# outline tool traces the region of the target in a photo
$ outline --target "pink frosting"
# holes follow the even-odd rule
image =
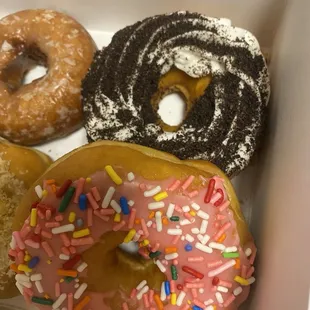
[[[194,305],[208,309],[209,304],[218,307],[228,309],[236,309],[246,298],[249,292],[249,285],[243,286],[234,280],[235,276],[251,277],[253,260],[256,250],[254,244],[247,244],[243,249],[240,245],[238,234],[232,212],[229,207],[219,211],[224,204],[228,205],[226,191],[222,180],[215,176],[216,184],[212,197],[215,198],[217,188],[224,190],[224,200],[221,206],[215,207],[213,204],[204,202],[209,180],[206,180],[205,188],[201,189],[190,198],[188,194],[190,186],[184,191],[181,186],[187,180],[181,180],[181,184],[173,193],[167,190],[175,180],[169,179],[161,181],[150,181],[137,176],[131,182],[127,180],[127,172],[120,168],[114,168],[123,181],[122,185],[116,185],[105,171],[96,172],[91,178],[91,182],[85,183],[83,187],[83,194],[93,193],[94,197],[99,193],[101,197],[97,211],[101,210],[102,201],[111,186],[116,189],[112,199],[119,203],[121,196],[134,202],[133,207],[136,211],[136,218],[145,219],[149,236],[142,235],[141,240],[146,239],[150,242],[146,249],[149,253],[151,248],[156,247],[162,254],[154,259],[154,264],[158,259],[166,269],[167,281],[172,281],[170,267],[175,261],[165,259],[165,247],[177,246],[177,263],[178,278],[175,282],[176,285],[183,284],[185,296],[181,305],[171,305],[171,294],[168,298],[169,302],[163,309],[188,309],[187,304],[188,299]],[[40,294],[34,282],[30,282],[32,287],[23,291],[26,301],[32,300],[30,295],[42,298],[46,294],[54,301],[58,300],[55,294],[55,283],[60,283],[60,293],[75,293],[77,289],[75,286],[83,284],[74,280],[70,283],[61,282],[62,277],[57,274],[57,269],[61,268],[65,261],[59,258],[60,254],[66,252],[71,258],[75,256],[72,252],[82,253],[93,245],[66,247],[59,234],[52,234],[52,240],[41,235],[42,241],[47,241],[55,255],[50,259],[41,246],[38,250],[25,244],[26,249],[31,257],[39,256],[40,262],[29,275],[41,273],[43,277],[41,282],[44,292]],[[84,223],[83,227],[77,227],[77,222],[73,222],[76,231],[88,227],[87,214],[94,211],[81,211],[73,199],[64,213],[59,213],[58,209],[62,198],[56,198],[49,185],[44,184],[48,194],[41,202],[56,209],[50,220],[42,219],[38,215],[37,224],[46,232],[51,233],[53,228],[46,228],[46,222],[56,222],[55,218],[61,220],[60,225],[70,224],[68,218],[70,212],[76,212],[76,219],[83,219]],[[214,238],[222,227],[230,227],[225,231],[226,237],[222,244],[225,248],[236,246],[242,268],[238,269],[233,266],[216,276],[221,282],[218,287],[212,284],[213,276],[209,277],[209,273],[219,267],[208,267],[208,263],[222,261],[221,266],[231,261],[235,262],[235,258],[223,258],[223,250],[214,249],[210,250],[210,242],[217,242]],[[164,207],[153,212],[160,211],[165,216],[170,202],[176,206],[173,212],[173,216],[178,216],[180,221],[169,221],[167,225],[162,224],[162,231],[158,233],[155,218],[149,219],[150,210],[148,208],[149,203],[155,202],[154,197],[145,197],[144,192],[157,186],[161,186],[161,192],[167,191],[168,197],[162,200]],[[112,230],[114,226],[119,224],[114,222],[114,215],[108,215],[109,219],[104,220],[93,214],[92,226],[90,228],[91,236],[96,244],[102,234]],[[78,300],[74,299],[74,305],[78,304],[86,295],[90,297],[90,301],[83,309],[101,310],[110,309],[103,301],[103,295],[86,290]],[[199,243],[201,224],[203,220],[195,209],[197,205],[209,216],[206,234],[211,238],[205,245],[210,253],[205,252],[197,248]],[[131,299],[120,290],[124,303],[133,304],[139,309],[147,309],[142,297],[141,302],[135,298]],[[25,236],[24,232],[29,226],[30,216],[21,231],[22,237],[24,241],[30,238],[34,233],[38,233],[39,229],[32,228],[30,233]],[[182,270],[185,265],[203,275],[203,279],[198,279]],[[173,244],[176,237],[170,234],[169,229],[178,229],[181,234],[177,243]],[[128,231],[129,215],[121,214],[121,218],[126,224],[120,229]],[[156,303],[148,290],[147,295],[151,308],[157,309]],[[194,290],[185,287],[192,281],[201,287]],[[65,300],[57,309],[68,309],[68,295]],[[233,284],[228,288],[228,292],[219,292],[226,282]],[[204,257],[202,262],[192,262],[190,257]],[[137,231],[144,229],[140,224],[134,224],[133,228]],[[242,286],[242,293],[234,297],[234,291]],[[82,273],[78,273],[78,277],[87,277],[87,267]],[[52,306],[44,306],[36,304],[40,309],[52,309]],[[245,249],[251,249],[252,255],[245,256]],[[185,215],[183,211],[190,208],[192,215]],[[191,224],[183,225],[187,216]],[[176,299],[181,293],[180,289],[176,289]],[[72,240],[72,232],[68,232],[67,236]],[[26,263],[17,259],[15,264]],[[186,251],[186,247],[193,247],[191,251]],[[72,186],[77,186],[78,181],[74,181]],[[116,293],[112,291],[107,294],[112,296]],[[222,295],[223,302],[221,302],[218,292]],[[14,250],[21,251],[16,245]],[[18,288],[24,288],[21,282]],[[92,191],[95,186],[98,191]],[[161,292],[154,292],[160,296]],[[82,262],[80,261],[74,269]],[[90,203],[87,208],[91,208]],[[107,209],[112,209],[110,205]]]

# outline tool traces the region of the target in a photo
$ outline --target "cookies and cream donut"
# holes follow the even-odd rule
[[[10,254],[16,257],[12,268],[17,271],[16,285],[28,303],[32,303],[40,309],[97,310],[114,309],[202,309],[213,310],[219,307],[230,310],[235,309],[247,298],[250,284],[254,282],[253,265],[256,249],[243,218],[236,195],[228,178],[214,165],[205,161],[180,161],[172,155],[137,145],[113,142],[96,142],[76,150],[55,162],[37,181],[27,193],[17,211],[14,223],[13,241]],[[118,245],[134,241],[139,247],[138,253],[132,254],[123,251]],[[40,185],[49,193],[43,198],[37,197],[35,188]],[[56,192],[52,192],[48,180],[54,180],[57,187]],[[23,257],[15,256],[22,251]]]
[[[229,176],[236,174],[246,166],[256,148],[263,124],[265,108],[269,98],[269,78],[266,63],[256,39],[249,31],[231,26],[230,21],[223,19],[210,18],[200,14],[185,12],[177,12],[147,18],[117,32],[108,46],[97,53],[82,86],[83,108],[86,121],[85,126],[89,141],[105,139],[123,141],[140,144],[169,152],[182,159],[206,159],[217,165]],[[170,126],[162,121],[158,113],[158,104],[163,97],[173,92],[181,93],[186,104],[185,120],[178,126]]]
[[[17,208],[23,196],[36,179],[44,172],[51,162],[49,157],[40,152],[11,144],[4,140],[0,140],[0,298],[8,298],[18,294],[15,284],[14,277],[14,273],[9,269],[10,261],[7,253],[11,239],[12,227],[12,222]]]
[[[80,96],[81,81],[85,75],[92,60],[95,49],[93,41],[85,29],[74,19],[62,13],[51,10],[23,10],[0,19],[0,136],[19,144],[30,145],[41,143],[51,139],[66,135],[80,127],[82,123],[82,112]],[[23,85],[23,77],[35,62],[47,67],[46,75],[33,81],[29,84]]]

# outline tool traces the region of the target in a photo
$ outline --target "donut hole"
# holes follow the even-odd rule
[[[13,93],[23,86],[31,83],[45,76],[48,70],[47,65],[47,57],[36,45],[32,45],[27,47],[20,43],[16,43],[14,46],[17,56],[3,68],[0,78],[8,87],[9,91]]]
[[[139,247],[137,242],[131,242],[127,243],[121,243],[119,246],[120,249],[125,252],[130,254],[134,254],[138,253]]]
[[[175,92],[174,92],[164,96],[164,97],[159,103],[158,113],[161,118],[163,122],[171,127],[178,126],[182,123],[185,117],[186,111],[186,103],[183,94]]]
[[[36,65],[34,65],[24,76],[22,83],[22,85],[26,85],[29,84],[35,80],[36,80],[45,76],[48,70],[49,69],[45,66],[38,64]]]
[[[173,68],[160,78],[157,92],[152,96],[151,103],[154,110],[158,116],[158,123],[165,132],[176,132],[180,127],[196,102],[205,92],[206,89],[211,82],[211,75],[199,78],[193,78],[186,73],[176,68]]]
[[[87,283],[90,290],[96,292],[106,292],[112,289],[122,287],[122,289],[128,293],[130,293],[131,289],[143,280],[147,279],[150,286],[159,289],[162,282],[166,278],[164,274],[160,272],[159,268],[154,264],[152,259],[144,259],[137,251],[138,245],[132,242],[124,246],[123,241],[128,232],[122,231],[110,231],[105,233],[100,237],[100,241],[95,244],[83,253],[83,259],[88,265],[87,278],[81,280]],[[112,309],[116,309],[114,306]]]

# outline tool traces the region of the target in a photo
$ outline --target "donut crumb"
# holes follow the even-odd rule
[[[0,153],[0,228],[0,280],[1,278],[0,287],[0,291],[3,291],[8,280],[10,278],[14,276],[14,272],[9,269],[10,261],[8,257],[9,244],[11,240],[12,228],[12,221],[16,208],[17,208],[22,197],[25,194],[26,190],[24,183],[16,178],[15,175],[10,172],[10,162],[2,158]]]

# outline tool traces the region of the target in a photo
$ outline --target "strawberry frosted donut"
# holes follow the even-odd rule
[[[208,162],[194,161],[180,161],[171,155],[143,147],[124,143],[98,142],[73,152],[58,161],[42,176],[25,197],[16,215],[10,253],[13,261],[11,267],[16,273],[16,285],[28,304],[32,303],[40,309],[94,310],[113,309],[201,309],[214,310],[218,308],[234,310],[247,298],[250,286],[255,280],[253,276],[256,248],[244,222],[235,193],[227,177],[217,168]],[[119,244],[131,242],[137,245],[137,253],[126,253]],[[44,189],[43,199],[36,198],[36,191],[41,185]]]
[[[89,34],[78,22],[65,14],[50,10],[38,10],[24,10],[0,19],[0,135],[13,142],[28,145],[36,144],[68,134],[82,125],[82,116],[80,94],[81,81],[86,73],[91,62],[95,51],[95,46]],[[45,76],[35,80],[26,85],[22,85],[24,75],[35,63],[40,64],[48,68]]]

